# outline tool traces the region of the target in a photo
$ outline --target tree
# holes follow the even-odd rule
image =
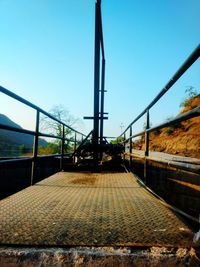
[[[180,107],[184,107],[183,108],[187,106],[190,106],[191,99],[192,99],[198,95],[199,93],[199,92],[195,87],[191,86],[187,86],[187,89],[185,90],[186,98],[180,103]]]
[[[50,114],[60,121],[71,127],[73,127],[75,123],[77,123],[78,120],[73,117],[62,105],[55,105],[57,106],[53,106],[53,107],[49,112]],[[41,130],[50,132],[58,136],[62,136],[62,125],[56,121],[46,116],[43,116],[41,120],[41,124],[40,126]],[[65,134],[66,136],[71,133],[71,129],[65,127]]]
[[[28,153],[28,150],[24,144],[23,144],[19,146],[19,151],[20,155],[24,155],[27,151]]]
[[[44,133],[51,134],[56,135],[54,136],[62,137],[63,133],[63,128],[62,124],[48,117],[43,115],[40,121],[41,121],[40,126],[40,131]],[[76,119],[61,105],[55,105],[49,112],[50,114],[60,121],[71,127],[73,127],[78,121],[78,119]],[[58,139],[56,139],[52,142],[50,142],[46,149],[45,148],[39,149],[39,153],[45,154],[45,150],[46,152],[47,154],[56,153],[60,153],[61,151],[61,144],[62,140]],[[64,134],[65,138],[70,139],[67,141],[65,141],[65,144],[64,149],[66,153],[71,147],[70,146],[70,140],[74,139],[74,136],[72,136],[72,132],[73,132],[70,128],[66,127],[64,127]]]
[[[124,141],[124,137],[120,136],[122,137],[118,137],[115,139],[110,141],[111,144],[119,144],[123,142]]]

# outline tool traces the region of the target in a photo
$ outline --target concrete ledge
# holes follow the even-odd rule
[[[41,267],[50,266],[61,267],[70,266],[80,267],[85,266],[89,267],[112,266],[129,266],[133,267],[135,266],[139,267],[143,266],[154,267],[158,267],[189,266],[194,267],[199,266],[200,262],[194,249],[180,248],[173,248],[157,247],[143,248],[115,247],[88,247],[66,248],[26,248],[0,247],[0,267],[12,267],[16,266],[23,267]]]

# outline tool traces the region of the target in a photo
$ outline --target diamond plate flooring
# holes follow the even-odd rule
[[[192,241],[193,233],[182,221],[179,217],[166,207],[157,199],[143,188],[137,181],[133,174],[129,173],[76,173],[60,172],[40,182],[39,183],[5,199],[0,202],[0,244],[56,246],[157,246],[190,246]]]

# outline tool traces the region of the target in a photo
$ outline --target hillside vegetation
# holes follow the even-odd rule
[[[154,132],[150,134],[150,150],[153,151],[165,152],[166,153],[173,154],[190,157],[200,158],[200,117],[196,117],[175,125],[176,126],[170,126]],[[183,108],[181,110],[179,114],[182,114],[196,107],[200,106],[200,94],[197,95],[185,100],[182,104]],[[135,148],[137,149],[142,147],[144,151],[144,137],[142,137],[140,141],[135,143],[134,149]]]

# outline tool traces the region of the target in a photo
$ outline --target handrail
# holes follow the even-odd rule
[[[31,135],[35,136],[33,135],[35,135],[35,131],[32,131],[21,128],[11,126],[3,124],[0,123],[0,129],[2,129],[16,132],[23,133]]]
[[[56,154],[56,156],[60,156],[60,168],[62,171],[63,167],[63,163],[64,157],[67,153],[64,153],[64,147],[65,141],[73,142],[74,144],[74,150],[76,149],[77,143],[77,134],[81,135],[83,140],[83,138],[87,136],[86,135],[74,129],[57,118],[34,104],[21,97],[5,88],[1,86],[0,87],[0,92],[26,105],[31,108],[33,108],[36,112],[36,116],[35,131],[33,131],[17,127],[7,125],[0,123],[0,129],[26,134],[34,136],[33,152],[33,156],[28,158],[32,161],[31,176],[31,185],[34,184],[35,177],[36,175],[37,161],[40,157],[38,154],[39,137],[47,137],[51,138],[60,139],[61,141],[61,154]],[[41,113],[59,123],[62,127],[62,136],[44,133],[39,132],[40,114]],[[74,140],[71,138],[67,138],[65,135],[65,127],[69,129],[73,132],[75,133]],[[2,163],[6,161],[6,159],[4,159],[0,162]],[[16,161],[19,159],[14,159],[11,161]]]
[[[174,85],[177,81],[187,70],[200,56],[200,44],[199,44],[189,57],[186,60],[183,64],[178,70],[172,77],[164,87],[159,93],[147,107],[134,119],[122,133],[120,136],[124,135],[125,132],[137,121],[149,110],[153,107],[164,94]]]
[[[120,143],[128,142],[129,140],[139,136],[143,135],[147,132],[149,133],[175,124],[179,122],[181,122],[195,117],[200,116],[200,106],[191,110],[172,119],[166,122],[150,128],[138,133],[134,135],[132,135],[125,140],[124,140],[121,142]]]
[[[35,132],[30,130],[28,130],[21,128],[11,126],[3,124],[0,123],[0,129],[2,129],[16,132],[23,133],[35,136]],[[53,138],[59,139],[63,139],[61,136],[59,136],[38,132],[38,136]],[[64,140],[72,142],[75,142],[75,140],[67,138],[64,138],[65,139]]]
[[[125,150],[125,146],[128,141],[130,142],[130,147],[129,151],[131,155],[132,147],[132,139],[139,136],[144,135],[145,135],[145,146],[144,167],[144,182],[147,183],[147,176],[148,174],[147,169],[148,165],[147,162],[149,154],[149,133],[154,131],[171,125],[175,125],[176,123],[190,119],[200,115],[200,107],[195,108],[170,120],[166,122],[154,127],[150,127],[149,111],[180,78],[192,65],[200,56],[200,43],[178,70],[172,77],[165,86],[152,101],[128,126],[121,134],[118,138],[122,137],[122,141],[121,142],[119,142],[124,144],[124,152]],[[133,135],[132,132],[132,128],[133,124],[139,120],[145,113],[146,115],[146,128],[145,130],[140,132]],[[126,138],[126,134],[128,130],[130,130],[129,136],[130,137]],[[132,161],[132,156],[131,156],[130,157],[130,166]],[[125,152],[123,157],[125,161]]]
[[[1,92],[7,95],[28,106],[36,110],[50,118],[54,120],[68,128],[73,131],[84,136],[86,136],[86,135],[74,129],[70,126],[61,121],[51,114],[42,109],[29,101],[28,101],[20,96],[1,86],[0,87],[0,92]]]

